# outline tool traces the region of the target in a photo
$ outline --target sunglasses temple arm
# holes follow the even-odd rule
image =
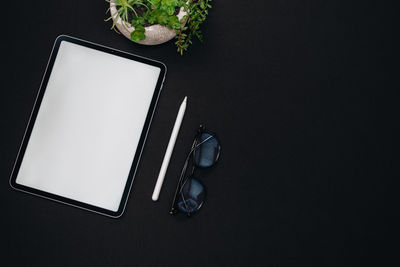
[[[175,209],[175,205],[177,196],[181,186],[181,183],[187,168],[188,162],[189,157],[188,156],[185,162],[184,167],[182,169],[180,177],[175,191],[171,207],[170,212],[170,214],[173,214]]]
[[[196,145],[196,138],[193,143],[192,146],[192,147],[186,159],[180,175],[180,177],[175,191],[171,207],[170,212],[170,214],[174,214],[176,201],[178,193],[180,190],[182,184],[182,180],[186,172],[186,171],[190,156],[191,156],[197,146]]]

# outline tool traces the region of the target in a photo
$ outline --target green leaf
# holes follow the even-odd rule
[[[161,4],[161,0],[151,0],[151,2],[156,6],[154,7],[159,7]]]
[[[180,26],[179,20],[177,16],[171,16],[169,19],[168,26],[169,28],[176,29],[180,29],[181,25]]]
[[[135,28],[136,31],[139,31],[144,33],[145,31],[144,25],[137,25]]]
[[[147,19],[147,21],[151,24],[155,24],[156,22],[156,17],[153,11],[155,11],[154,9],[149,15]]]
[[[135,42],[137,42],[145,39],[146,37],[144,33],[145,31],[143,26],[139,26],[134,29],[136,30],[131,33],[131,40]]]
[[[145,21],[146,20],[142,17],[134,17],[132,20],[131,25],[135,27],[139,25],[144,25]]]
[[[166,11],[167,11],[167,14],[171,16],[172,15],[175,13],[175,7],[173,6],[169,6]]]
[[[164,6],[172,6],[173,5],[175,1],[173,0],[161,0],[161,4]]]
[[[157,20],[157,24],[158,23],[162,25],[166,25],[168,23],[169,19],[169,18],[168,14],[164,11],[159,10],[159,12],[157,12],[156,16]]]

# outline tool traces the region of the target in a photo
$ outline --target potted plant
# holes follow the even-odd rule
[[[176,43],[178,53],[183,54],[195,38],[203,40],[200,26],[206,19],[210,5],[211,0],[105,0],[111,4],[109,8],[110,16],[106,21],[113,20],[112,29],[118,31],[131,40],[138,43],[148,45],[157,45],[168,41],[175,37],[176,38],[175,45]]]

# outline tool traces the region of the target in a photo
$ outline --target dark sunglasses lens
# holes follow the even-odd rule
[[[187,213],[193,213],[197,211],[202,205],[205,197],[205,193],[204,186],[197,179],[193,178],[189,178],[184,185],[182,189],[181,194],[179,194],[179,197],[177,205],[179,210],[182,212]]]
[[[194,153],[194,162],[197,166],[204,167],[209,167],[213,165],[217,160],[219,155],[220,147],[220,145],[217,139],[213,136],[207,133],[202,133],[202,134],[197,141],[198,145],[195,149],[193,153]]]

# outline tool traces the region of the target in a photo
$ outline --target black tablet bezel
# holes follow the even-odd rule
[[[112,217],[117,218],[123,214],[131,188],[139,162],[142,151],[156,106],[162,87],[167,69],[163,63],[143,57],[131,54],[115,49],[104,46],[79,39],[71,36],[61,35],[56,39],[46,68],[34,105],[14,166],[11,174],[10,181],[11,187],[17,190],[32,194],[53,200],[98,213]],[[129,174],[123,193],[118,210],[113,211],[71,199],[33,188],[17,183],[16,180],[30,137],[48,82],[60,45],[62,41],[69,42],[118,56],[154,66],[160,68],[160,72],[156,86],[141,134],[138,145],[131,167]]]

